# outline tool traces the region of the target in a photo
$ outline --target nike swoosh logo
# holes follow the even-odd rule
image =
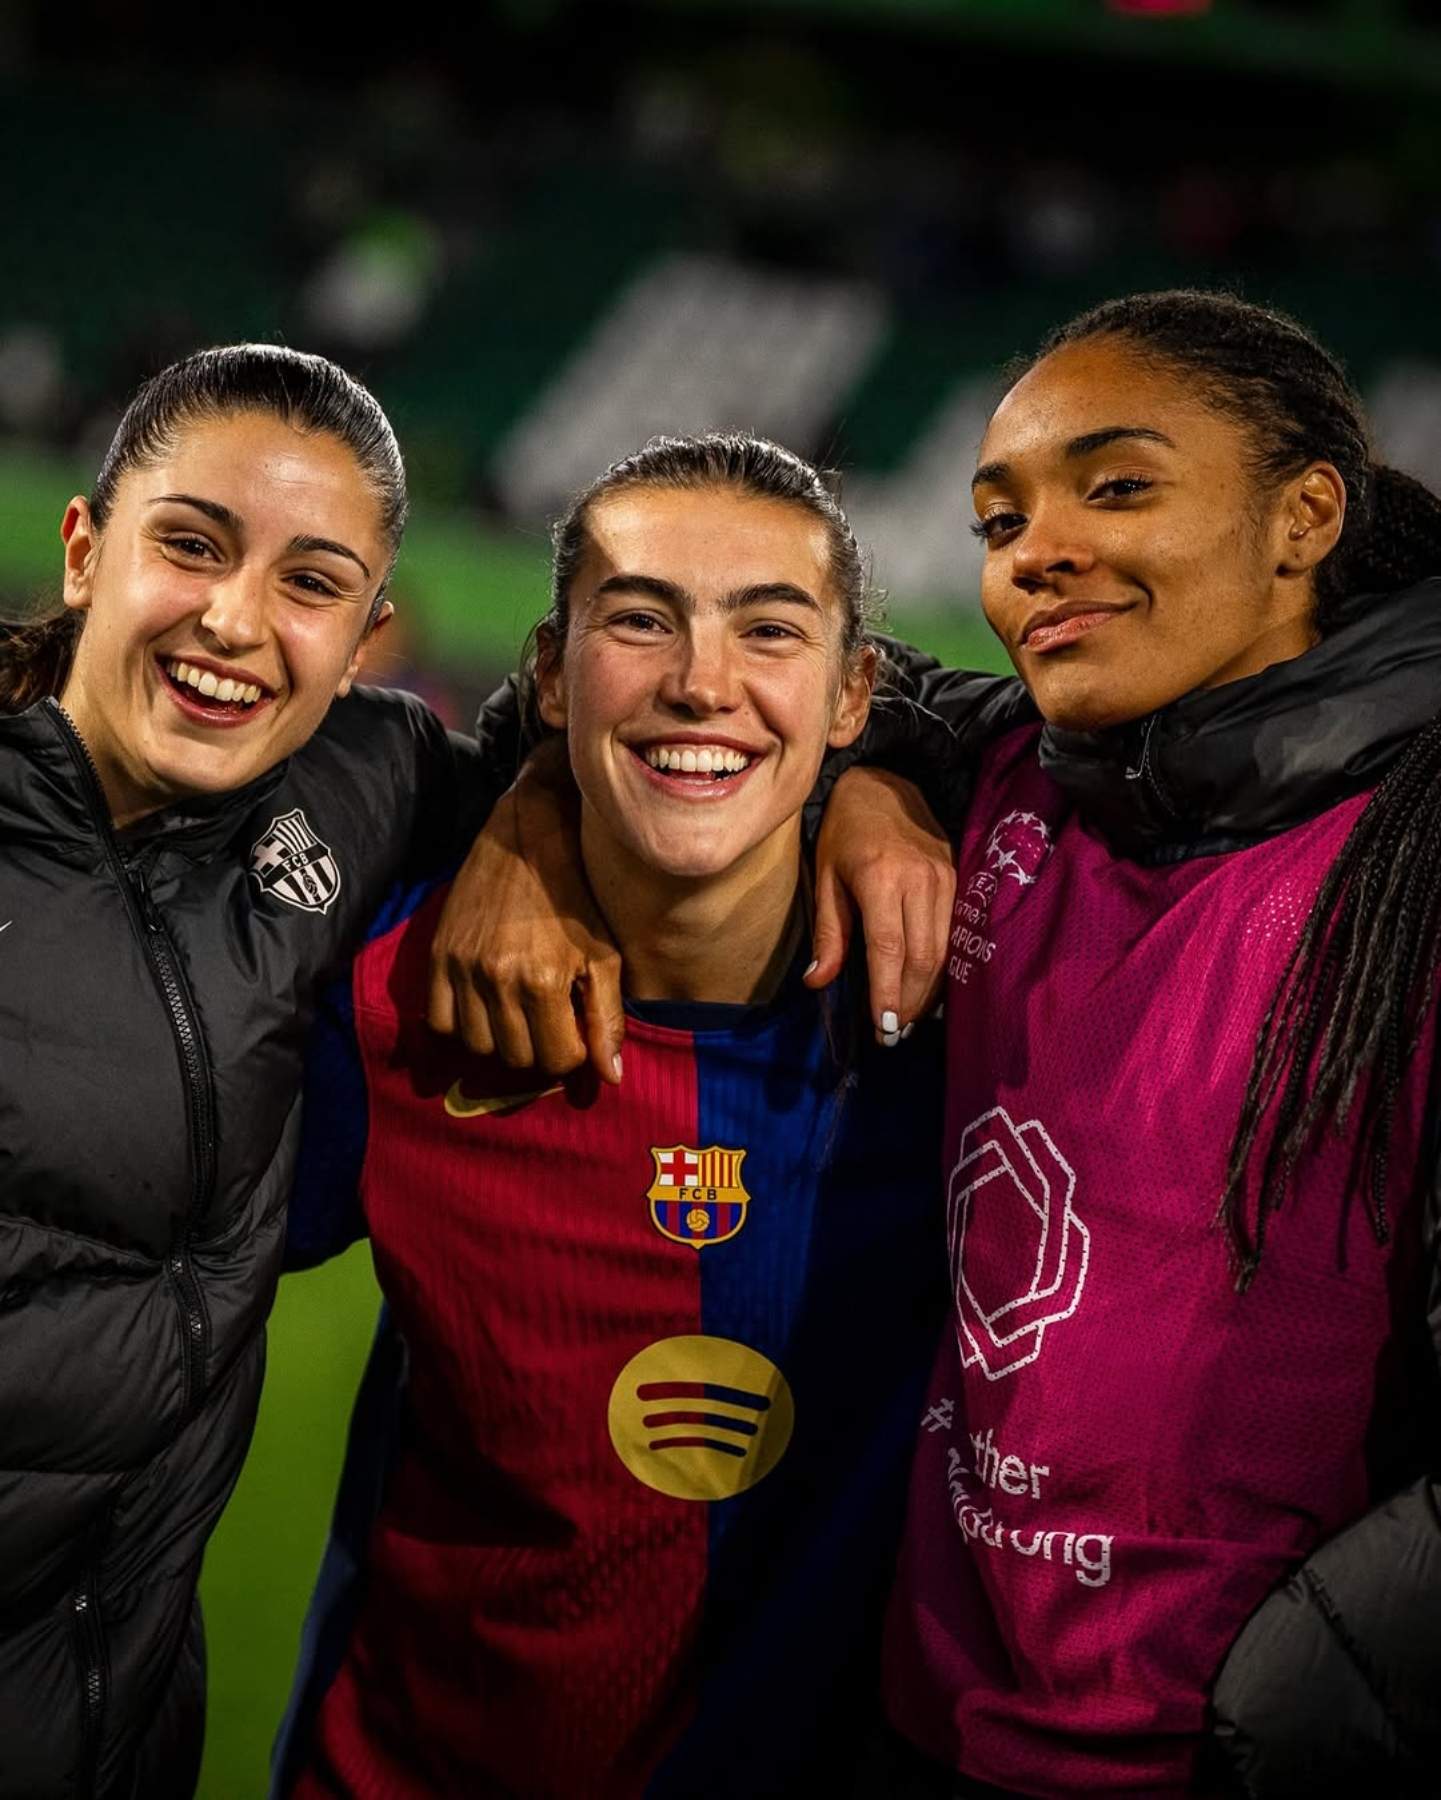
[[[7,930],[13,921],[6,921],[4,925],[0,925],[0,932]]]
[[[473,1098],[465,1093],[461,1082],[457,1081],[446,1094],[444,1103],[446,1112],[453,1117],[504,1116],[514,1112],[535,1101],[564,1091],[562,1083],[530,1092],[489,1097]]]

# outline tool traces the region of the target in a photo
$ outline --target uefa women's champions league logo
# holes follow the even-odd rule
[[[947,1221],[959,1343],[965,1368],[978,1364],[988,1380],[996,1380],[1037,1360],[1048,1328],[1071,1316],[1082,1297],[1089,1262],[1090,1234],[1072,1206],[1076,1177],[1038,1119],[1017,1126],[1003,1107],[994,1107],[964,1130],[948,1196]]]
[[[1039,815],[1027,810],[1013,810],[1004,815],[995,825],[988,839],[984,854],[986,869],[998,885],[1010,879],[1023,888],[1034,884],[1040,869],[1050,851],[1052,842],[1049,828]]]
[[[951,980],[965,986],[978,968],[990,963],[997,947],[993,931],[1004,911],[1006,895],[1016,898],[1035,883],[1052,845],[1050,829],[1040,815],[1027,810],[1012,810],[998,819],[987,839],[979,867],[974,869],[956,895],[946,972]]]

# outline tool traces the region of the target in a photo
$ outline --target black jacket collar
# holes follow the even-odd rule
[[[112,832],[99,781],[80,737],[55,700],[45,700],[16,715],[0,715],[0,841],[41,840],[53,851],[79,853],[84,861],[111,841],[127,856],[146,848],[171,850],[193,862],[203,861],[224,846],[247,815],[279,785],[288,764],[281,763],[238,790],[184,800],[155,812],[119,835]]]
[[[1039,752],[1042,767],[1076,802],[1083,815],[1123,854],[1140,858],[1197,852],[1215,841],[1255,840],[1278,833],[1376,784],[1413,734],[1441,711],[1441,578],[1396,593],[1353,597],[1343,605],[1338,626],[1313,650],[1243,680],[1190,694],[1145,719],[1096,734],[1043,728]]]

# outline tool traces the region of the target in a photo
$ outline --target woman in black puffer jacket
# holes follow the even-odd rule
[[[391,612],[383,596],[407,511],[402,460],[385,416],[368,392],[323,359],[266,347],[233,347],[194,355],[149,382],[124,417],[90,501],[74,499],[65,517],[65,614],[0,637],[0,1797],[188,1796],[198,1768],[203,1724],[203,1651],[195,1591],[203,1550],[241,1467],[261,1390],[265,1320],[279,1273],[302,1041],[314,982],[344,958],[396,872],[451,843],[461,797],[481,805],[476,755],[411,698],[351,689],[361,653]]]

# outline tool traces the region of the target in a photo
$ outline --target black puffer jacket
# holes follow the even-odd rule
[[[83,746],[53,701],[0,720],[0,1796],[5,1800],[159,1800],[191,1794],[200,1756],[204,1659],[194,1593],[203,1551],[247,1450],[264,1368],[264,1325],[277,1281],[295,1125],[300,1053],[313,985],[343,959],[401,865],[447,855],[462,794],[468,811],[483,804],[475,755],[410,698],[360,691],[335,704],[317,736],[295,757],[248,788],[187,810],[172,808],[117,838]]]
[[[1372,1437],[1373,1508],[1313,1553],[1247,1623],[1222,1667],[1213,1692],[1215,1772],[1218,1786],[1259,1800],[1441,1796],[1441,1089],[1433,1069],[1429,1157],[1421,1178],[1424,1296],[1410,1341],[1396,1344],[1424,1401],[1410,1417],[1378,1417]],[[1337,629],[1310,653],[1245,680],[1190,695],[1135,725],[1092,735],[1045,729],[1039,746],[1042,765],[1116,851],[1141,863],[1219,854],[1285,830],[1376,784],[1419,730],[1441,713],[1441,579],[1395,595],[1357,597],[1345,605]],[[956,823],[964,812],[978,716],[975,680],[932,668],[917,678],[910,679],[929,711],[959,733],[947,761],[953,780],[933,783]],[[1014,684],[1015,717],[1025,716],[1023,692]],[[1004,698],[987,699],[990,716],[1004,715]]]

